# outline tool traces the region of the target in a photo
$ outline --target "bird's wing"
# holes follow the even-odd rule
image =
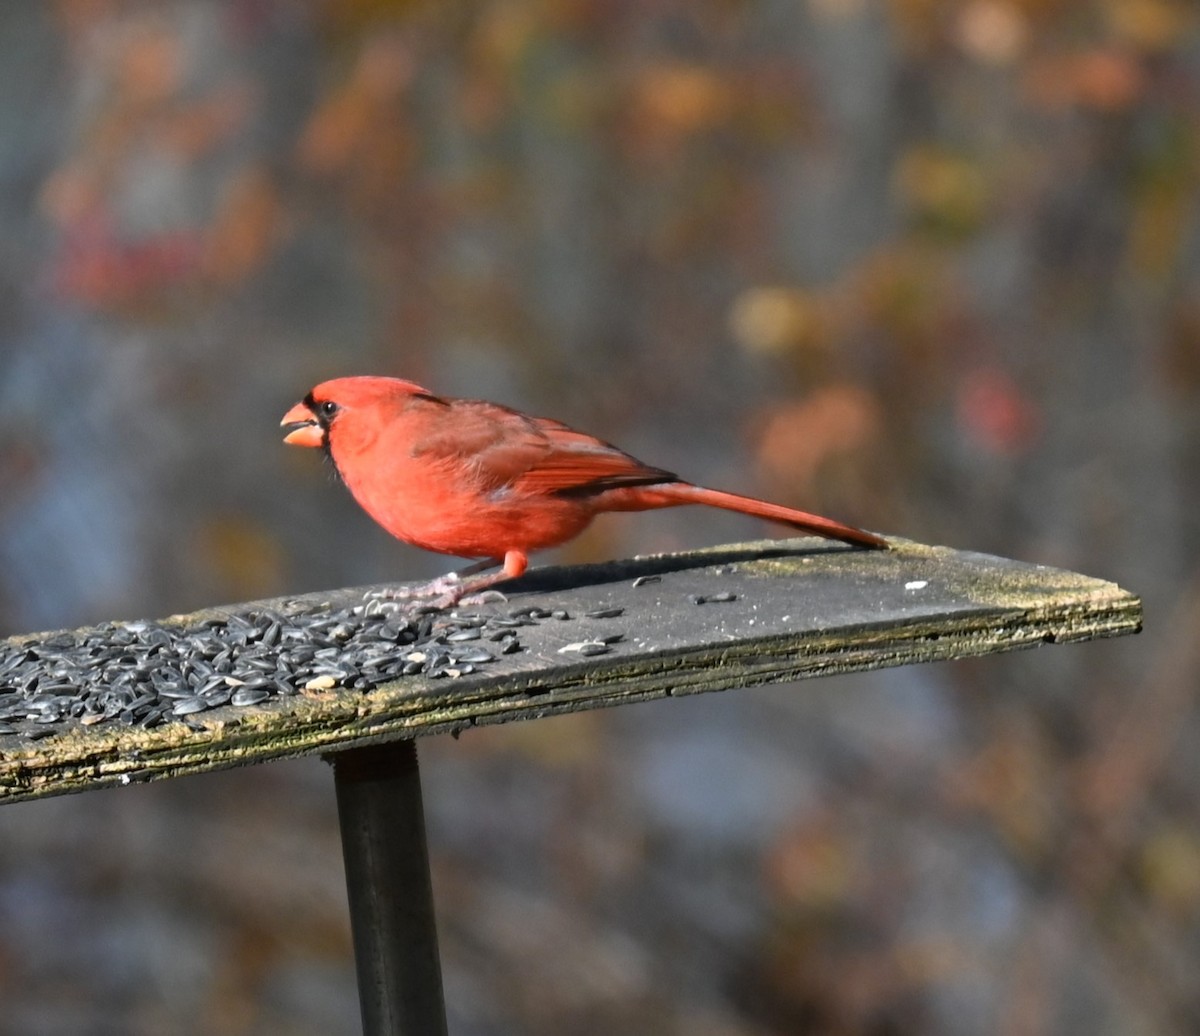
[[[608,443],[554,420],[532,418],[503,406],[475,400],[452,400],[441,417],[412,446],[414,455],[459,462],[484,489],[507,489],[521,493],[583,497],[615,488],[675,481],[677,477],[669,472],[646,465]]]
[[[540,419],[534,422],[547,447],[544,453],[514,481],[514,487],[522,490],[564,496],[588,496],[611,489],[677,481],[677,476],[670,472],[647,465],[611,444],[556,421]]]
[[[497,405],[478,400],[446,399],[431,395],[424,395],[409,403],[405,413],[405,421],[398,434],[402,436],[398,444],[414,457],[434,461],[443,460],[468,466],[510,439],[521,438],[519,424],[520,414]]]

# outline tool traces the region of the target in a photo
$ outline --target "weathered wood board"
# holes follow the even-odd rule
[[[521,648],[459,677],[401,676],[367,690],[313,688],[241,708],[229,704],[177,719],[170,716],[153,729],[117,722],[84,723],[67,717],[34,740],[20,732],[0,734],[0,803],[355,747],[368,743],[678,695],[906,664],[975,656],[1027,647],[1135,633],[1143,621],[1139,599],[1111,583],[1061,570],[903,541],[887,552],[854,550],[822,540],[796,539],[724,546],[705,551],[586,566],[535,569],[512,587],[508,601],[465,609],[483,617],[534,605],[571,616],[569,620],[546,617],[519,630]],[[169,629],[267,606],[286,614],[344,608],[362,600],[364,587],[209,610],[164,621]],[[27,645],[55,636],[46,634],[9,640]],[[619,614],[588,618],[586,612],[617,609]]]

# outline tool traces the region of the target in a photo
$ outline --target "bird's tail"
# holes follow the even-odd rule
[[[824,517],[758,499],[681,482],[655,485],[650,492],[661,498],[660,506],[691,504],[702,504],[742,513],[789,525],[804,532],[873,549],[888,548],[888,542],[880,536]]]

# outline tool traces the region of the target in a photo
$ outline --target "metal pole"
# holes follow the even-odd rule
[[[326,757],[333,764],[364,1036],[443,1036],[447,1033],[417,754],[412,739],[342,751]]]

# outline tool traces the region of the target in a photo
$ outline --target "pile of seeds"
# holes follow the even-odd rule
[[[0,643],[0,735],[18,733],[32,739],[52,733],[62,724],[116,722],[147,728],[223,706],[246,707],[275,697],[340,689],[365,691],[401,676],[421,674],[434,678],[464,676],[501,655],[522,650],[518,630],[551,616],[567,618],[541,608],[523,608],[500,614],[462,614],[359,606],[343,610],[287,615],[267,609],[213,618],[187,628],[146,621],[107,624],[90,629]]]

